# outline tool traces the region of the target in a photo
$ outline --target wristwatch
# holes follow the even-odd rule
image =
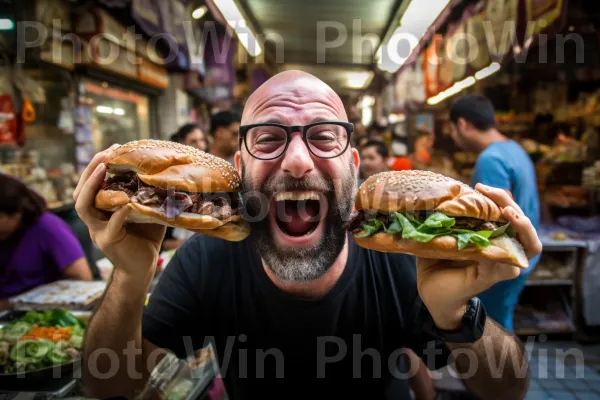
[[[486,314],[484,306],[477,297],[473,297],[467,304],[466,310],[462,318],[462,323],[461,327],[455,330],[445,330],[437,328],[429,312],[426,313],[427,315],[424,325],[424,330],[435,338],[444,342],[457,343],[471,343],[475,342],[481,338],[483,334],[486,320]]]

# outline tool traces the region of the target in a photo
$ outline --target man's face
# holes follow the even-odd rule
[[[363,176],[365,179],[377,173],[386,171],[387,169],[386,159],[379,154],[374,146],[370,146],[362,149],[360,154],[361,162],[361,169]]]
[[[216,136],[220,147],[223,152],[230,155],[234,155],[238,148],[238,135],[240,124],[241,123],[235,122],[225,127],[221,127],[218,131]]]
[[[22,214],[20,213],[8,214],[0,213],[0,240],[4,240],[11,236],[18,229],[21,222],[21,218]]]
[[[465,150],[470,150],[471,146],[468,137],[464,131],[464,121],[460,120],[456,123],[451,122],[450,127],[451,136],[456,145]]]
[[[304,142],[300,132],[294,132],[286,152],[277,159],[265,161],[253,158],[244,146],[236,159],[236,164],[241,171],[247,211],[252,216],[265,216],[252,223],[252,237],[265,264],[281,280],[293,282],[309,281],[318,278],[327,272],[342,250],[346,242],[346,233],[342,226],[351,213],[354,199],[356,170],[358,166],[357,152],[349,147],[341,156],[330,159],[322,159],[312,155]],[[243,124],[275,122],[287,125],[306,125],[319,120],[348,121],[339,97],[329,88],[315,78],[300,74],[300,78],[285,80],[274,78],[254,93],[248,102],[244,111]]]
[[[187,135],[182,143],[194,147],[202,151],[206,151],[207,145],[206,139],[203,132],[199,129],[195,129]]]

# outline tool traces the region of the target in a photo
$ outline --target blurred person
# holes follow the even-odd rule
[[[92,274],[83,250],[75,235],[65,222],[46,210],[46,204],[42,197],[16,179],[0,173],[0,254],[0,308],[5,308],[8,304],[6,300],[10,297],[20,294],[40,285],[63,279],[81,280],[88,281],[92,280]]]
[[[175,134],[171,136],[171,140],[187,145],[194,147],[202,151],[207,151],[207,140],[205,135],[201,128],[197,125],[193,123],[182,125],[179,129]]]
[[[540,207],[534,166],[529,156],[517,142],[510,140],[496,128],[495,110],[490,100],[483,96],[472,95],[463,97],[456,101],[450,109],[451,129],[452,136],[457,145],[465,150],[480,153],[472,174],[471,185],[479,183],[504,189],[510,193],[525,215],[538,230]],[[540,258],[535,256],[530,262],[529,268],[522,270],[519,277],[498,283],[480,295],[488,313],[508,330],[513,332],[513,312],[530,273]]]
[[[211,154],[224,159],[233,164],[234,162],[234,155],[238,149],[239,141],[238,133],[240,125],[241,117],[237,114],[231,111],[220,111],[212,116],[211,121],[211,130],[212,142],[210,148]]]
[[[229,399],[273,398],[300,399],[326,398],[409,399],[406,365],[398,350],[409,347],[434,370],[452,361],[467,388],[479,398],[523,399],[529,383],[523,346],[519,339],[498,326],[484,311],[475,296],[496,282],[515,276],[518,268],[480,260],[468,263],[420,258],[405,254],[372,251],[358,246],[344,228],[352,212],[356,191],[355,183],[360,165],[359,151],[348,145],[352,131],[342,100],[330,87],[316,77],[301,71],[286,71],[274,76],[252,93],[244,107],[240,149],[235,155],[235,166],[241,178],[241,194],[263,193],[269,205],[252,195],[243,204],[253,218],[251,234],[242,241],[232,242],[197,234],[176,252],[152,293],[148,305],[144,306],[165,227],[151,224],[125,224],[130,208],[119,209],[107,220],[94,209],[94,199],[105,177],[107,152],[98,153],[84,172],[74,194],[77,212],[88,225],[97,245],[115,265],[113,278],[87,328],[84,348],[86,360],[100,349],[116,354],[118,367],[109,378],[93,372],[115,366],[114,357],[99,358],[96,368],[83,368],[90,398],[132,396],[144,387],[157,358],[166,349],[182,358],[210,342],[220,365],[229,365],[224,379]],[[502,208],[503,216],[514,225],[529,257],[542,251],[538,235],[505,191],[480,185],[475,189]],[[512,361],[497,371],[493,366],[501,355]],[[128,368],[131,351],[135,352],[138,369]],[[469,356],[449,359],[451,350]]]
[[[361,165],[360,170],[361,172],[360,177],[364,180],[375,174],[389,170],[388,169],[388,164],[389,152],[387,146],[381,141],[372,139],[366,142],[360,149],[360,157]]]

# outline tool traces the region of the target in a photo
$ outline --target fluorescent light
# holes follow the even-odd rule
[[[429,28],[435,21],[451,0],[430,0],[426,2],[415,0],[411,0],[400,20],[398,26],[388,40],[380,45],[376,53],[376,59],[379,69],[393,73],[397,71],[406,61],[414,51],[418,44]],[[396,53],[399,41],[408,41],[410,45],[410,49],[408,55],[403,58]],[[386,56],[384,57],[383,51],[386,51]]]
[[[208,9],[207,7],[203,5],[195,9],[192,13],[192,18],[196,19],[200,19],[207,13]]]
[[[248,28],[245,20],[237,6],[233,0],[214,0],[214,3],[221,13],[223,17],[235,32],[239,40],[251,56],[255,57],[262,53],[262,49],[253,32]],[[249,46],[252,42],[253,46]]]
[[[121,108],[114,108],[113,113],[116,115],[121,116],[125,115],[125,110]]]
[[[372,96],[366,95],[361,98],[361,99],[358,103],[358,107],[359,109],[372,107],[375,103],[375,98]]]
[[[406,120],[406,115],[402,113],[398,114],[393,114],[393,113],[388,116],[388,121],[390,124],[394,124],[400,122],[402,122]]]
[[[477,80],[481,80],[486,78],[490,76],[500,70],[501,66],[498,62],[493,62],[488,66],[478,71],[474,75],[462,80],[462,81],[457,82],[449,88],[441,92],[436,95],[431,97],[427,100],[427,104],[431,105],[435,105],[456,94],[468,87],[472,86]]]
[[[347,74],[348,77],[347,82],[347,86],[354,89],[359,89],[363,88],[369,84],[373,77],[373,72],[369,71],[363,72],[351,72]]]
[[[453,96],[468,87],[472,86],[477,80],[472,76],[467,78],[453,84],[451,87],[428,99],[427,102],[430,105],[435,105],[452,96]]]
[[[500,70],[500,64],[496,62],[492,62],[489,66],[484,68],[477,72],[474,75],[477,80],[480,80],[485,78],[491,75]]]
[[[371,124],[373,117],[373,111],[371,107],[366,107],[361,109],[361,121],[364,126],[368,126]]]
[[[0,30],[10,30],[14,29],[14,23],[11,19],[5,18],[0,18]]]
[[[101,106],[101,105],[96,107],[96,111],[99,113],[107,114],[111,114],[115,111],[114,110],[112,107],[106,106]]]

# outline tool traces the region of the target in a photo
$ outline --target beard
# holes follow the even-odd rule
[[[350,161],[348,173],[340,182],[340,187],[336,189],[332,179],[319,175],[313,175],[299,179],[288,177],[270,177],[263,183],[255,187],[247,176],[244,166],[242,166],[242,189],[244,195],[260,193],[265,196],[249,196],[244,202],[245,211],[250,216],[249,221],[252,231],[250,236],[263,261],[278,279],[289,282],[305,282],[317,279],[324,275],[331,267],[341,252],[345,244],[347,235],[344,225],[349,218],[353,208],[356,185],[356,173]],[[274,194],[280,191],[294,191],[292,190],[311,191],[319,191],[325,196],[327,213],[320,223],[324,224],[324,233],[318,242],[302,248],[277,246],[274,241],[269,216],[265,212],[270,206],[270,202],[264,200],[272,199]]]

